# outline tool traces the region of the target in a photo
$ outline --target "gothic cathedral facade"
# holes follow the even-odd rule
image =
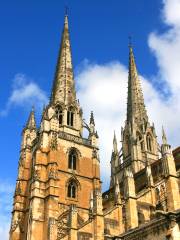
[[[121,129],[122,149],[118,149],[115,134],[113,141],[113,150],[111,160],[111,177],[109,190],[103,193],[101,189],[100,166],[98,139],[93,113],[91,111],[89,125],[83,119],[83,112],[76,96],[75,84],[73,72],[68,22],[68,18],[66,14],[60,49],[52,91],[49,103],[43,110],[40,127],[36,126],[34,109],[32,109],[25,127],[23,130],[18,172],[15,191],[10,232],[10,240],[100,240],[121,239],[125,240],[154,239],[162,240],[167,239],[180,240],[180,147],[172,151],[163,129],[162,144],[158,144],[155,128],[149,121],[145,106],[140,82],[137,71],[132,47],[130,45],[129,63],[127,117],[124,128]],[[83,128],[87,129],[90,134],[87,138],[83,138]]]

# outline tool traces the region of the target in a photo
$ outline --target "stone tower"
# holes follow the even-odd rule
[[[118,179],[120,191],[122,212],[121,210],[122,220],[121,225],[124,232],[120,234],[118,239],[129,239],[133,240],[142,239],[160,239],[164,239],[164,237],[175,240],[180,239],[179,224],[178,218],[180,209],[179,179],[178,166],[178,161],[174,159],[171,147],[168,143],[164,130],[162,132],[162,145],[158,144],[155,129],[153,124],[151,125],[149,121],[145,106],[143,94],[140,82],[138,75],[134,56],[132,46],[129,46],[129,63],[128,86],[127,113],[127,117],[125,122],[125,126],[121,131],[121,137],[122,147],[119,152],[117,145],[117,140],[115,134],[113,141],[113,148],[111,160],[111,170],[110,189],[103,195],[110,201],[104,200],[107,210],[111,205],[111,196],[117,186],[116,181]],[[164,218],[169,224],[167,228],[162,228],[156,237],[152,234],[145,230],[146,222],[151,230],[157,231],[153,221],[159,222]],[[171,213],[173,216],[170,221]]]
[[[91,112],[90,123],[86,124],[83,120],[82,110],[76,96],[75,84],[73,72],[68,22],[68,17],[66,14],[64,25],[54,81],[50,101],[43,111],[40,127],[37,128],[33,109],[31,112],[28,121],[23,131],[17,182],[14,196],[14,200],[10,233],[10,240],[48,240],[71,239],[76,240],[80,235],[86,236],[86,232],[77,232],[80,227],[88,224],[87,222],[94,220],[94,231],[100,240],[104,232],[102,213],[102,203],[98,146],[98,136],[95,130],[95,123],[93,114]],[[88,138],[83,138],[83,129],[85,126],[89,132]]]
[[[132,47],[131,45],[129,48],[129,65],[128,88],[127,113],[127,117],[124,129],[122,129],[122,143],[123,163],[127,166],[131,165],[133,173],[135,173],[144,168],[145,168],[146,164],[158,160],[158,148],[155,130],[154,126],[149,123],[148,117],[145,106],[143,95],[139,78],[137,71],[135,60]]]

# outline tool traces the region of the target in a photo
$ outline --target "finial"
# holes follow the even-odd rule
[[[128,38],[129,40],[129,46],[128,44],[129,48],[132,48],[132,36],[130,34]]]
[[[91,111],[90,120],[90,124],[96,125],[95,124],[93,111]]]

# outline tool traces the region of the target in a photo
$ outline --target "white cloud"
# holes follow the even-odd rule
[[[154,32],[150,34],[149,39],[149,44],[150,48],[155,56],[159,67],[159,71],[156,77],[155,76],[155,81],[159,81],[165,83],[160,86],[165,88],[169,87],[170,96],[165,100],[159,97],[159,101],[157,104],[158,108],[156,107],[155,103],[149,106],[150,110],[152,114],[153,118],[157,118],[158,125],[160,121],[164,122],[169,136],[171,141],[174,146],[180,145],[180,136],[176,133],[180,132],[180,122],[179,118],[180,114],[180,78],[180,54],[179,56],[180,48],[180,14],[179,16],[180,8],[180,0],[164,0],[164,7],[162,12],[164,21],[168,26],[170,26],[168,30],[163,33],[158,33],[160,34]],[[153,112],[153,106],[157,110]]]
[[[109,168],[110,154],[112,150],[112,142],[113,132],[116,128],[118,135],[120,135],[120,129],[124,119],[125,115],[124,115],[126,104],[127,80],[127,70],[124,66],[117,62],[109,63],[105,65],[89,64],[91,63],[85,62],[87,63],[82,65],[77,76],[78,88],[78,96],[80,100],[82,106],[85,111],[84,115],[87,121],[89,121],[90,111],[93,110],[95,116],[96,128],[100,137],[101,160],[102,172],[104,177],[106,173],[109,178]]]
[[[163,16],[164,23],[165,23],[171,26],[164,34],[151,33],[149,37],[149,45],[156,58],[159,68],[159,72],[151,79],[146,79],[140,76],[146,103],[148,114],[155,123],[156,130],[160,141],[162,125],[165,127],[169,141],[174,146],[178,146],[180,142],[180,136],[176,133],[180,132],[180,121],[178,117],[180,114],[180,86],[180,82],[179,78],[180,74],[180,58],[179,54],[180,50],[180,20],[179,16],[180,8],[180,0],[169,0],[164,1]],[[118,62],[112,62],[102,65],[94,64],[90,63],[86,60],[80,67],[77,75],[78,89],[78,96],[85,111],[85,116],[88,120],[90,111],[93,110],[95,114],[96,127],[100,137],[100,145],[101,167],[102,177],[104,184],[104,188],[107,188],[109,183],[110,169],[110,160],[112,148],[113,131],[116,130],[119,142],[121,125],[124,126],[124,122],[126,115],[127,89],[128,71],[126,67]],[[161,89],[157,90],[156,85],[159,85]]]
[[[14,186],[7,181],[1,179],[0,182],[0,239],[7,240],[9,239],[10,219],[11,219],[12,204],[13,198]]]
[[[10,109],[15,106],[27,107],[32,107],[32,105],[34,105],[39,108],[42,108],[43,105],[47,103],[48,100],[46,95],[44,91],[35,83],[30,79],[29,79],[23,74],[17,74],[14,79],[13,82],[12,91],[8,99],[5,109],[0,112],[1,117],[2,116],[7,115]]]
[[[179,28],[180,26],[180,16],[179,12],[180,8],[180,1],[178,0],[163,0],[164,5],[163,12],[163,16],[164,22],[168,25],[170,25],[176,28]]]

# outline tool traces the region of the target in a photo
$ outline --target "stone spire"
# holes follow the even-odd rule
[[[162,141],[165,146],[167,143],[167,139],[164,128],[162,126]]]
[[[129,67],[128,86],[128,94],[127,113],[127,121],[128,123],[132,123],[135,119],[137,122],[141,122],[144,118],[144,120],[148,121],[148,117],[146,111],[144,101],[142,90],[137,70],[134,56],[132,47],[130,44],[129,49]]]
[[[58,58],[56,69],[55,77],[52,90],[51,97],[51,104],[62,103],[66,104],[64,105],[69,105],[75,102],[76,98],[75,86],[73,70],[71,52],[70,38],[69,36],[68,17],[66,12],[64,23],[64,27],[61,40],[61,45]]]
[[[28,120],[26,124],[26,128],[31,129],[36,129],[36,123],[34,109],[33,107],[32,109],[29,116]]]
[[[117,140],[115,130],[114,132],[113,145],[113,153],[117,154],[118,153]]]

